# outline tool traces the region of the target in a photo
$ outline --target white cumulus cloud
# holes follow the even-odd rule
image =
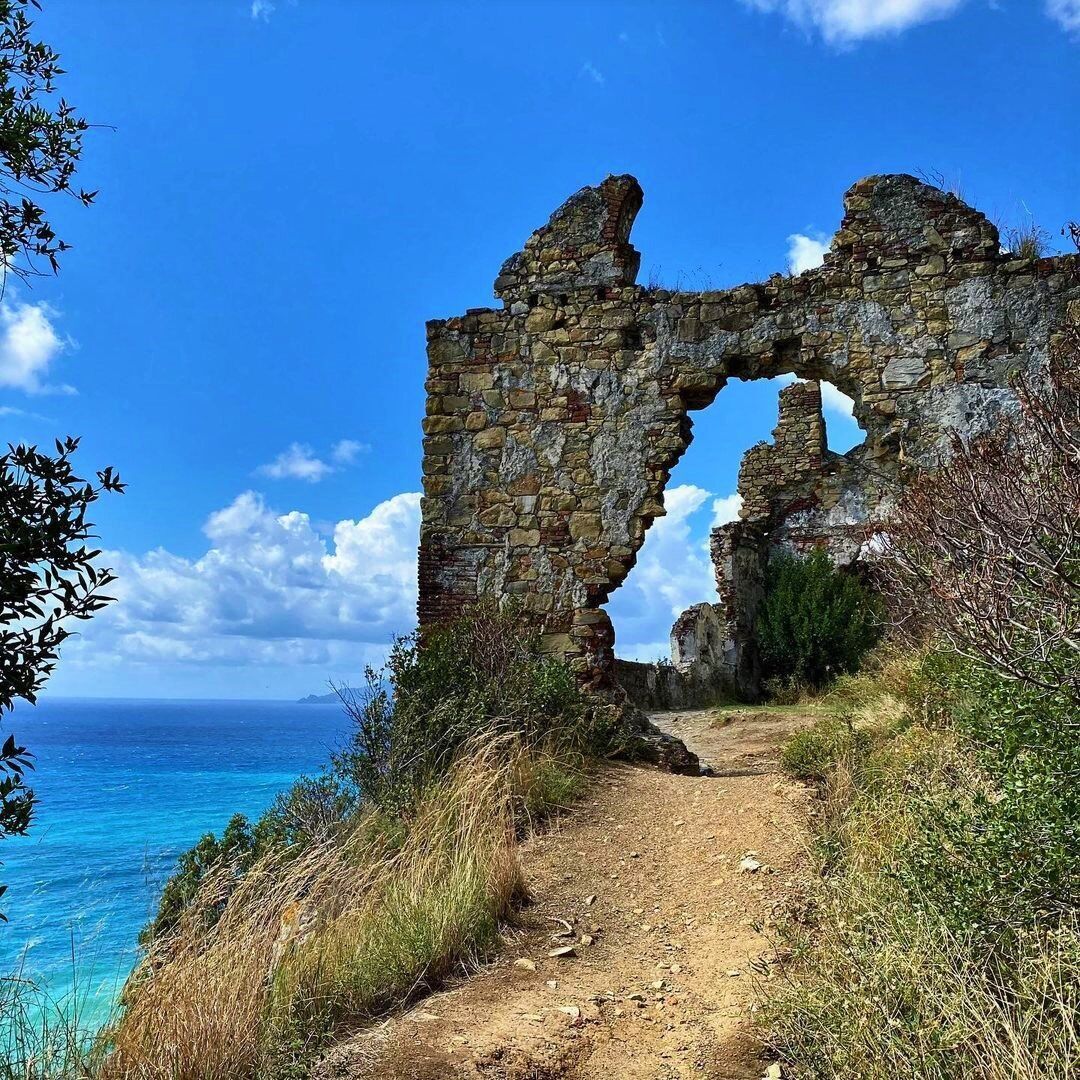
[[[72,647],[81,663],[166,663],[232,665],[312,665],[353,664],[386,647],[393,634],[408,631],[415,622],[416,572],[420,494],[403,492],[377,505],[364,519],[338,521],[329,540],[314,528],[308,515],[296,510],[280,514],[268,506],[262,496],[249,490],[209,517],[203,529],[210,546],[198,558],[186,558],[160,548],[141,555],[110,551],[102,557],[119,575],[110,591],[118,601],[96,617]]]
[[[829,382],[820,382],[823,410],[850,421],[854,421],[854,400]]]
[[[854,422],[854,403],[853,399],[841,391],[834,385],[825,381],[820,381],[823,411],[845,419]],[[802,382],[807,381],[789,372],[775,377],[770,381],[782,387],[797,381]]]
[[[712,518],[711,527],[715,528],[738,520],[743,501],[741,495],[737,493],[714,499],[712,506]]]
[[[665,642],[661,651],[645,656],[651,660],[668,653],[667,637],[674,619],[684,610],[695,603],[717,601],[714,574],[704,546],[699,541],[701,531],[707,527],[707,519],[700,512],[706,509],[711,492],[694,485],[684,484],[667,489],[664,496],[667,514],[654,522],[647,533],[635,566],[623,585],[613,593],[608,609],[616,629],[618,655],[631,658],[643,655],[641,649],[651,650],[655,642]]]
[[[916,25],[947,16],[959,9],[966,0],[742,0],[746,5],[757,11],[779,14],[804,29],[817,31],[827,42],[834,44],[849,44],[865,39],[899,33]]]
[[[821,265],[825,255],[830,249],[830,239],[822,235],[810,236],[796,233],[788,237],[788,265],[791,273],[797,275]]]
[[[72,393],[73,387],[49,385],[45,380],[51,365],[71,343],[60,335],[53,322],[57,314],[47,303],[30,304],[14,300],[0,302],[0,386],[8,387],[34,394],[55,392]]]

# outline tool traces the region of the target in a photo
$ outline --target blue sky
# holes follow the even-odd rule
[[[115,464],[131,487],[99,507],[100,534],[121,574],[121,602],[68,646],[51,688],[56,694],[293,697],[354,676],[412,621],[426,321],[490,303],[497,268],[569,193],[612,172],[634,172],[647,194],[634,234],[644,279],[720,288],[811,263],[839,222],[842,192],[859,177],[881,171],[938,171],[997,221],[1032,217],[1053,233],[1079,212],[1080,0],[716,0],[712,3],[549,2],[389,3],[335,0],[194,0],[183,4],[122,0],[47,0],[36,25],[70,70],[62,90],[93,123],[79,180],[102,191],[94,208],[56,207],[61,234],[75,245],[57,278],[8,291],[0,317],[0,422],[6,442],[82,433],[84,468]],[[654,527],[635,573],[611,601],[621,653],[657,656],[675,610],[708,596],[711,577],[702,548],[711,520],[730,515],[739,455],[775,424],[776,386],[731,386],[697,421],[697,438],[673,477],[668,517]],[[840,403],[828,413],[832,443],[844,449],[860,436]]]

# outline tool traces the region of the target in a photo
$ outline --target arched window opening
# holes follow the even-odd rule
[[[737,487],[741,457],[749,446],[769,439],[776,424],[778,391],[792,379],[782,377],[768,380],[730,379],[711,406],[691,413],[693,441],[672,473],[664,494],[666,516],[657,519],[649,529],[633,569],[606,605],[616,633],[616,653],[619,658],[650,663],[670,659],[671,626],[682,612],[695,604],[717,602],[715,575],[709,551],[711,529],[738,518],[741,501]]]

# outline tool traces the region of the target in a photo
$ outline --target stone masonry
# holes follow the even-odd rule
[[[1017,367],[1038,371],[1066,319],[1080,317],[1080,256],[1020,260],[1001,250],[997,230],[980,212],[908,175],[864,178],[845,194],[843,222],[820,269],[715,292],[678,292],[635,285],[640,258],[629,238],[643,195],[633,176],[613,176],[572,196],[502,267],[494,289],[503,306],[429,323],[419,609],[421,626],[450,617],[481,595],[513,600],[541,627],[548,649],[568,660],[588,689],[614,691],[614,634],[603,604],[629,573],[650,523],[664,513],[663,492],[672,470],[691,440],[691,411],[710,406],[729,378],[766,378],[791,372],[802,380],[784,389],[774,442],[750,449],[741,469],[742,519],[715,532],[712,541],[721,602],[712,613],[688,614],[679,622],[704,628],[708,640],[675,642],[676,666],[708,662],[744,694],[756,692],[756,666],[750,641],[764,562],[775,545],[801,549],[823,542],[842,563],[859,558],[869,522],[884,511],[911,469],[933,464],[946,449],[949,429],[977,434],[1016,403],[1007,381]],[[818,380],[826,380],[851,397],[867,440],[844,456],[827,451]]]

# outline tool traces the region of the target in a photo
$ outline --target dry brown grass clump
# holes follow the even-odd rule
[[[346,833],[295,854],[286,851],[262,858],[228,897],[220,917],[207,929],[206,911],[219,903],[228,869],[204,883],[197,900],[172,935],[159,943],[135,977],[104,1071],[108,1078],[231,1080],[277,1071],[307,1057],[333,1034],[437,983],[455,970],[467,970],[491,952],[524,889],[515,833],[523,816],[559,802],[574,782],[565,762],[504,739],[474,744],[443,781],[428,791],[402,830],[372,811],[359,818]]]

